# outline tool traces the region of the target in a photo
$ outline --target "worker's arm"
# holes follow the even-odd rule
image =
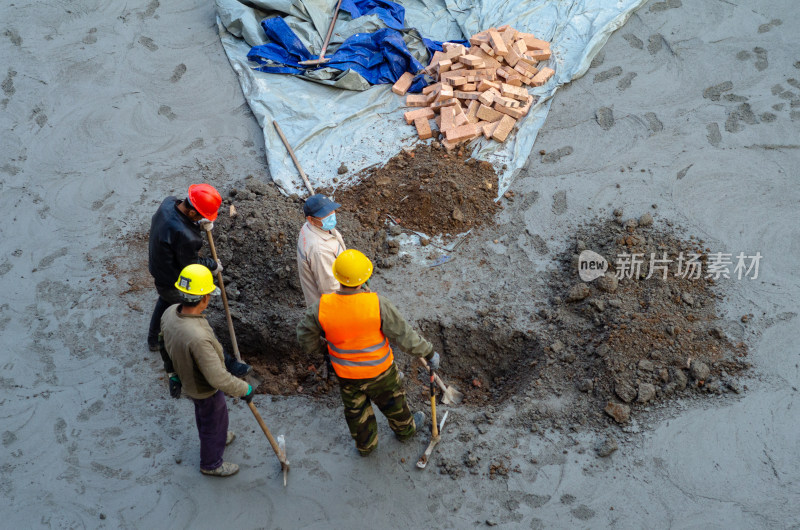
[[[215,272],[217,267],[217,262],[209,257],[199,257],[199,252],[202,247],[202,240],[183,232],[176,234],[175,240],[172,246],[175,256],[176,262],[181,269],[191,264],[197,263],[203,265],[213,272]],[[186,228],[183,230],[190,230]]]
[[[320,340],[323,335],[323,331],[318,319],[319,302],[317,302],[307,309],[303,317],[296,327],[297,338],[303,352],[307,355],[318,355],[324,353],[324,347]]]
[[[379,296],[381,323],[381,329],[384,335],[392,342],[405,352],[413,356],[429,358],[434,354],[433,345],[422,337],[406,322],[393,303]]]
[[[226,369],[224,363],[220,358],[210,339],[206,338],[202,338],[194,340],[190,347],[191,353],[197,367],[211,386],[229,395],[236,397],[241,397],[248,393],[249,387],[248,383],[231,375]]]
[[[317,285],[318,295],[333,293],[339,288],[339,283],[333,275],[332,269],[333,263],[337,257],[336,251],[321,241],[311,252],[308,258],[311,271]]]

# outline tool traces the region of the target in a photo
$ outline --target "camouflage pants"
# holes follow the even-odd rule
[[[398,376],[398,371],[394,363],[391,367],[376,378],[359,380],[340,379],[340,391],[344,409],[344,414],[352,437],[361,456],[366,456],[377,447],[377,424],[372,406],[373,402],[386,417],[392,430],[401,441],[408,439],[416,433],[416,427],[406,401],[406,395]]]

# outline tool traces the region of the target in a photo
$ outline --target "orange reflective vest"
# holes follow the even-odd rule
[[[376,377],[390,368],[393,362],[393,353],[388,341],[381,330],[379,299],[376,293],[363,292],[349,295],[325,294],[320,297],[318,319],[327,339],[331,362],[336,373],[339,377],[347,379],[368,379]]]

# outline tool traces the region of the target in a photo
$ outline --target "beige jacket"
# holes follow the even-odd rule
[[[249,384],[231,375],[225,368],[222,346],[217,340],[212,329],[203,315],[182,314],[176,310],[181,306],[177,304],[169,307],[160,321],[166,349],[174,365],[175,370],[181,381],[183,391],[192,398],[203,399],[210,397],[220,390],[232,396],[241,397],[248,393]]]
[[[307,308],[319,301],[320,295],[335,292],[339,287],[339,283],[334,277],[332,271],[332,265],[337,256],[346,249],[340,233],[335,229],[329,232],[305,222],[300,232],[297,247],[297,262],[301,286]]]

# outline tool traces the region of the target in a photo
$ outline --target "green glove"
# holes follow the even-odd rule
[[[251,385],[248,384],[248,391],[242,398],[244,401],[248,403],[248,404],[252,402],[254,395],[254,390]]]

